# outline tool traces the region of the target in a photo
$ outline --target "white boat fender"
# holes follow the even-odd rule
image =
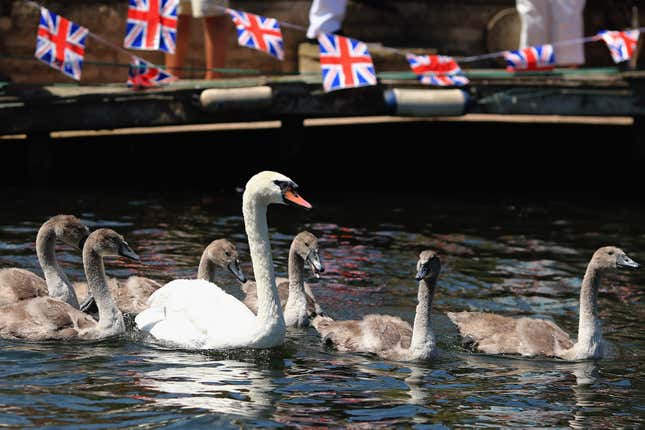
[[[205,110],[212,112],[251,111],[255,111],[267,109],[272,105],[272,89],[268,86],[255,86],[253,87],[229,88],[212,88],[203,90],[200,95],[199,102],[201,107]]]
[[[465,91],[460,89],[399,89],[396,88],[385,91],[384,96],[386,104],[393,114],[403,116],[460,116],[465,114],[470,100],[469,94]]]

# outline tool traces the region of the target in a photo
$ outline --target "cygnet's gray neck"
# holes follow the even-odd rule
[[[596,268],[596,266],[593,262],[588,265],[582,284],[580,294],[579,324],[577,341],[574,347],[578,350],[578,354],[582,354],[588,358],[593,357],[599,354],[602,347],[602,331],[601,322],[598,315],[597,302],[598,292],[602,278],[602,271]]]
[[[99,254],[92,250],[85,249],[83,253],[83,259],[85,271],[89,289],[96,302],[99,313],[99,318],[98,325],[99,329],[108,331],[113,330],[119,331],[120,327],[124,327],[123,317],[121,312],[115,304],[108,286],[108,281],[105,272],[103,259]]]
[[[296,326],[301,327],[307,325],[308,321],[307,312],[307,300],[304,288],[304,260],[298,254],[295,248],[295,242],[293,242],[290,249],[288,264],[289,288],[289,294],[285,308],[284,315],[287,326]]]
[[[434,292],[438,276],[434,275],[423,279],[419,281],[418,294],[418,303],[416,309],[413,331],[410,349],[413,354],[424,356],[432,353],[436,343],[434,334],[431,325],[431,310]]]
[[[57,238],[53,228],[50,224],[45,224],[39,231],[37,236],[36,247],[37,254],[46,282],[48,290],[48,295],[53,298],[63,301],[78,309],[79,305],[75,292],[69,280],[60,266],[56,258],[55,251],[56,242]]]
[[[211,282],[215,282],[215,275],[217,267],[215,263],[209,258],[208,254],[205,250],[201,257],[198,269],[197,278],[203,280]]]

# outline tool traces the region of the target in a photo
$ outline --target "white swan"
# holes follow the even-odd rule
[[[4,338],[36,341],[55,340],[96,340],[117,335],[125,331],[125,327],[122,314],[116,306],[108,289],[103,260],[104,256],[114,256],[118,255],[138,261],[138,257],[132,250],[122,236],[110,229],[98,229],[90,234],[83,248],[83,263],[90,290],[95,298],[99,309],[99,317],[98,321],[65,302],[48,297],[37,297],[0,307],[0,337]]]
[[[580,294],[579,328],[577,341],[573,341],[570,336],[553,322],[545,319],[522,317],[511,317],[481,312],[448,312],[448,316],[457,326],[462,337],[473,343],[477,350],[490,354],[519,354],[523,356],[543,356],[554,357],[572,361],[596,358],[602,358],[606,352],[597,307],[597,294],[603,274],[623,268],[640,268],[639,264],[632,260],[621,249],[611,246],[607,246],[598,249],[591,258],[582,282]]]
[[[48,296],[65,302],[76,308],[79,307],[77,297],[69,280],[58,263],[55,253],[55,249],[57,240],[77,249],[82,249],[83,245],[89,234],[89,229],[76,217],[72,215],[57,215],[47,220],[39,229],[36,241],[36,253],[45,277],[45,280],[28,270],[17,268],[8,268],[0,270],[0,306],[18,302],[36,297],[44,297]]]
[[[259,348],[272,347],[283,343],[286,330],[285,322],[277,291],[266,218],[268,205],[291,203],[308,209],[312,206],[297,194],[297,185],[287,177],[275,172],[265,171],[255,175],[247,182],[243,197],[243,215],[258,293],[258,315],[254,315],[243,302],[228,294],[214,284],[203,280],[173,280],[150,296],[148,309],[138,314],[135,320],[138,328],[162,342],[189,349],[219,349],[244,347]]]

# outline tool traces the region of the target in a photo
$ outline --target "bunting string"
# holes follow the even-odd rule
[[[266,74],[266,70],[256,69],[226,68],[214,68],[200,67],[184,66],[176,69],[191,72],[202,72],[211,71],[234,75],[261,75]],[[107,61],[84,61],[85,64],[102,67],[129,68],[132,63],[123,63]],[[0,53],[0,59],[7,59],[21,61],[35,61],[36,59],[32,56]],[[317,72],[288,72],[276,71],[271,73],[272,75],[281,76],[310,76],[316,76],[320,74]],[[130,57],[139,58],[139,57],[129,54]],[[165,69],[165,66],[158,65],[158,67]]]

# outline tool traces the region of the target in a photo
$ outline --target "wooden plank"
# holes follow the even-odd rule
[[[289,75],[269,77],[264,76],[212,81],[181,81],[168,87],[135,92],[122,85],[98,85],[94,86],[60,85],[42,86],[23,84],[11,84],[3,87],[0,102],[0,134],[10,134],[74,130],[95,130],[137,127],[277,120],[300,121],[305,118],[351,117],[387,115],[393,113],[384,101],[384,91],[393,88],[407,88],[430,89],[420,85],[409,72],[380,73],[380,85],[326,93],[322,91],[318,74]],[[632,116],[645,115],[645,73],[637,71],[622,73],[607,69],[595,72],[564,72],[560,74],[502,74],[497,70],[471,72],[471,84],[466,89],[473,102],[468,108],[468,113],[527,115]],[[272,100],[269,108],[261,111],[246,111],[209,113],[203,110],[197,101],[202,90],[208,88],[239,88],[265,84],[272,88]]]

